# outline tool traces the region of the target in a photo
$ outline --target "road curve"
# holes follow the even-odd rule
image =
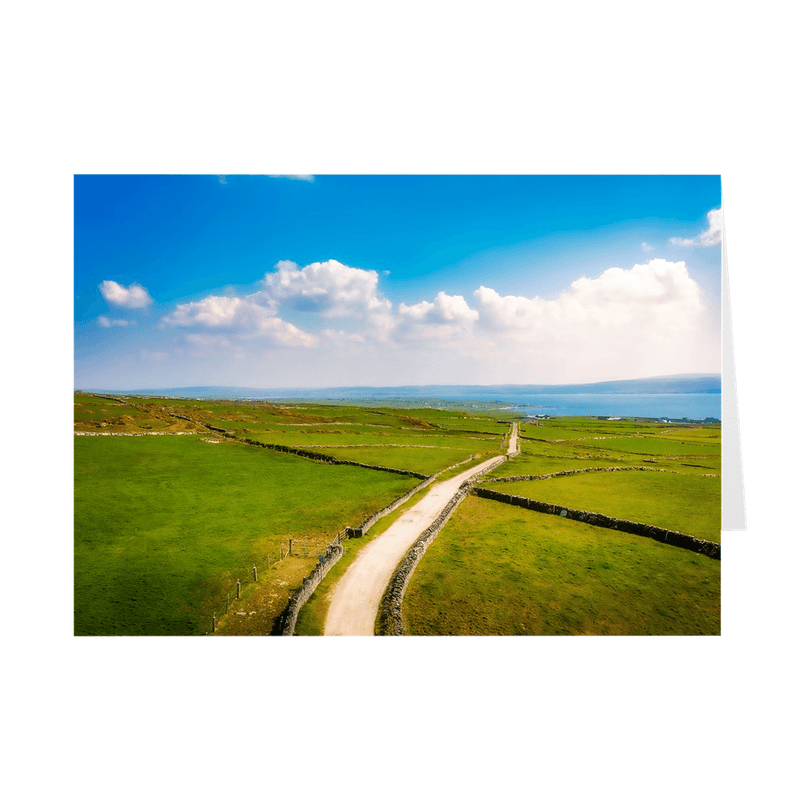
[[[399,517],[386,531],[364,547],[334,588],[325,624],[324,636],[372,636],[380,602],[394,571],[403,557],[419,536],[436,518],[455,494],[463,482],[478,472],[503,461],[503,457],[499,456],[478,464],[454,477],[433,486],[426,496]],[[508,454],[515,452],[517,444],[517,424],[514,422],[509,440]]]

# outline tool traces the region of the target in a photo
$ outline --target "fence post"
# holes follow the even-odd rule
[[[216,618],[216,614],[214,612],[212,619],[212,633],[215,633],[216,629],[217,622]]]
[[[240,599],[241,585],[240,579],[237,578],[237,599]]]
[[[292,551],[293,540],[290,536],[289,541],[288,547],[288,551],[287,555],[291,557]]]
[[[256,565],[253,565],[254,581],[257,582],[258,578],[257,568]]]

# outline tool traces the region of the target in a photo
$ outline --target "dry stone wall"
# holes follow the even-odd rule
[[[192,435],[197,435],[198,431],[151,431],[129,432],[97,432],[75,431],[74,436],[105,436],[128,437],[151,436],[169,436]]]
[[[544,480],[557,477],[570,476],[591,473],[607,472],[630,471],[649,471],[674,474],[684,474],[662,468],[638,466],[621,466],[619,467],[597,467],[555,472],[551,473],[534,475],[520,475],[492,478],[488,478],[482,483],[504,483],[537,480]],[[713,473],[705,473],[705,474],[692,476],[695,477],[711,477],[718,478],[720,475]]]
[[[721,545],[717,543],[695,537],[675,531],[658,527],[612,517],[599,513],[572,509],[558,505],[546,503],[529,498],[505,494],[481,487],[474,487],[473,492],[476,496],[517,506],[543,513],[557,515],[596,526],[617,530],[649,538],[705,555],[718,560],[721,558]]]
[[[357,538],[362,536],[380,519],[393,511],[408,500],[412,496],[422,489],[427,487],[438,477],[435,475],[429,477],[384,508],[369,517],[358,526],[353,528],[349,527],[345,528],[348,538]]]
[[[282,445],[260,442],[249,439],[236,437],[238,441],[244,442],[248,444],[300,456],[314,460],[332,464],[357,466],[369,469],[410,476],[425,480],[428,475],[414,471],[369,464],[350,460],[338,459],[329,455]]]
[[[228,430],[214,426],[208,423],[200,422],[203,426],[228,438],[251,445],[288,453],[310,459],[332,464],[357,466],[374,470],[412,476],[421,479],[427,479],[428,475],[413,471],[367,464],[350,460],[338,459],[329,455],[284,445],[262,442],[247,438],[237,436]],[[171,416],[197,423],[199,422],[181,414],[170,413]]]
[[[299,613],[301,608],[330,570],[338,561],[344,553],[344,547],[339,543],[330,544],[321,556],[320,560],[309,575],[303,579],[303,584],[292,594],[286,608],[276,620],[273,630],[274,634],[286,636],[290,636],[294,634]]]

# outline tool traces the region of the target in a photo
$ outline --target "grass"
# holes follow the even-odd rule
[[[486,452],[485,448],[455,449],[436,449],[405,447],[353,447],[344,449],[324,448],[315,451],[346,460],[353,460],[361,463],[414,471],[428,475],[438,472],[464,460],[475,454],[482,454]]]
[[[218,625],[219,634],[263,634],[314,563],[314,545],[326,545],[344,525],[355,525],[415,485],[418,479],[350,466],[332,466],[210,435],[205,423],[253,440],[308,449],[344,460],[433,474],[478,453],[482,459],[503,452],[508,423],[501,409],[472,414],[452,408],[367,407],[302,403],[129,397],[124,402],[75,394],[75,431],[93,433],[193,433],[189,436],[75,437],[75,630],[77,634],[184,635],[203,633],[230,590],[258,564],[259,582],[243,585],[243,597]],[[425,591],[438,607],[457,609],[465,591],[489,599],[491,626],[447,622],[443,632],[547,632],[566,632],[589,633],[667,630],[651,624],[654,613],[671,608],[663,598],[657,603],[648,584],[662,567],[648,547],[677,551],[616,532],[587,533],[588,526],[483,501],[473,522],[475,546],[468,554],[467,539],[455,541],[435,568],[438,577]],[[600,466],[641,465],[666,468],[682,475],[624,472],[495,485],[490,488],[676,529],[719,541],[719,479],[700,477],[701,473],[720,472],[720,425],[671,425],[638,419],[602,420],[588,417],[555,419],[520,425],[522,454],[496,468],[491,477],[541,474]],[[529,610],[515,628],[515,602],[525,609],[539,597],[535,578],[544,562],[527,563],[533,532],[545,538],[562,572],[547,568],[554,585],[560,580],[573,593],[537,627]],[[317,635],[323,631],[328,589],[363,547],[403,512],[402,508],[377,523],[363,539],[348,540],[346,554],[301,612],[298,634]],[[310,543],[309,557],[296,553],[267,569],[265,563],[289,537]],[[588,579],[612,574],[629,582],[617,584],[625,603]],[[478,576],[493,573],[489,596],[480,587],[467,590],[470,569]],[[575,604],[590,585],[595,618]],[[685,574],[684,554],[666,563]],[[475,596],[464,604],[465,612],[477,605]],[[497,546],[478,548],[480,538]],[[418,492],[405,507],[423,497]]]
[[[521,455],[496,469],[492,476],[502,477],[518,475],[543,475],[555,472],[596,467],[626,466],[650,466],[697,475],[701,473],[721,473],[719,425],[665,428],[662,424],[608,422],[609,428],[598,428],[598,420],[572,420],[570,429],[565,421],[549,421],[539,426],[522,425]],[[547,428],[546,437],[535,439],[537,430]],[[602,433],[605,438],[579,438],[585,436],[594,436]],[[571,439],[562,435],[568,431],[574,435]]]
[[[620,438],[609,438],[581,442],[582,449],[595,450],[618,451],[622,453],[648,454],[659,455],[714,455],[719,452],[719,443],[706,443],[686,442],[670,438],[650,436],[639,438],[634,437]]]
[[[522,452],[516,457],[506,462],[492,472],[491,477],[508,477],[522,475],[542,475],[560,471],[598,467],[624,466],[628,463],[619,459],[598,457],[593,459],[581,458],[569,458],[569,452],[565,453],[565,458],[548,454],[542,455],[526,452],[527,448],[525,442]]]
[[[209,444],[197,436],[166,437],[75,437],[75,634],[193,634],[201,631],[238,577],[248,574],[255,563],[260,569],[288,537],[326,543],[345,525],[356,524],[418,483],[412,478],[355,467],[327,465],[268,450],[234,443]]]
[[[528,512],[503,504],[468,496],[429,549],[413,575],[403,603],[405,621],[409,635],[718,635],[720,631],[720,562],[642,538],[551,516]]]

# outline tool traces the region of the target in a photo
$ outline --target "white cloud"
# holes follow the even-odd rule
[[[98,324],[102,327],[109,328],[115,326],[121,326],[136,325],[135,321],[131,321],[123,319],[113,319],[101,314],[97,319]]]
[[[287,174],[285,175],[271,175],[268,177],[275,178],[284,178],[292,180],[297,180],[309,182],[314,182],[314,175],[294,174]]]
[[[236,297],[210,296],[201,301],[179,304],[172,313],[162,318],[162,323],[167,326],[188,327],[196,327],[234,334],[241,339],[263,337],[277,344],[293,347],[313,347],[316,343],[316,338],[293,325],[275,316],[274,304],[260,292],[243,298]]]
[[[646,324],[652,314],[662,314],[668,309],[678,325],[684,314],[702,312],[699,286],[689,277],[685,262],[669,262],[663,259],[654,259],[643,265],[636,265],[630,269],[611,268],[595,279],[583,277],[573,282],[569,290],[556,300],[543,300],[537,297],[501,296],[492,289],[482,286],[474,293],[481,315],[481,321],[488,327],[499,330],[547,331],[559,327],[590,323],[604,327],[624,327],[634,322]]]
[[[135,283],[131,284],[129,287],[125,287],[114,281],[110,280],[105,280],[98,287],[103,298],[108,302],[112,304],[131,309],[145,308],[154,301],[145,288]]]
[[[276,272],[268,273],[264,279],[265,290],[271,298],[298,311],[319,313],[326,317],[338,317],[351,316],[362,319],[385,315],[391,311],[392,303],[378,293],[378,273],[373,270],[365,270],[347,266],[335,260],[312,263],[300,269],[296,263],[284,260],[276,264]]]
[[[413,305],[399,304],[396,331],[401,337],[431,339],[444,339],[458,333],[465,333],[479,317],[478,311],[470,308],[463,297],[459,295],[449,295],[441,290],[435,297],[433,302],[423,300]]]
[[[641,245],[642,248],[645,252],[649,252],[656,248],[653,248],[655,247],[651,245],[644,241]]]
[[[231,327],[235,324],[241,325],[246,324],[245,317],[252,317],[253,313],[252,305],[237,297],[210,296],[201,301],[179,304],[173,313],[164,317],[163,321],[167,324],[185,327],[197,325],[212,328]],[[267,310],[263,311],[267,314],[271,312]]]
[[[707,215],[708,225],[707,229],[694,238],[684,238],[674,237],[670,239],[670,243],[685,246],[711,246],[720,244],[722,237],[723,216],[721,208],[710,210]]]
[[[427,301],[423,301],[411,306],[401,303],[399,309],[400,316],[417,322],[434,323],[448,323],[457,322],[464,323],[473,322],[478,319],[479,313],[468,306],[463,296],[457,295],[447,295],[444,291],[440,291],[436,296],[433,303]]]
[[[193,356],[217,361],[224,367],[235,362],[251,364],[254,374],[268,367],[272,381],[278,369],[282,380],[316,381],[321,384],[422,382],[529,383],[578,382],[685,372],[719,371],[719,333],[711,327],[699,287],[689,274],[685,262],[654,259],[627,269],[611,268],[596,277],[579,277],[556,300],[502,294],[484,285],[467,298],[440,290],[432,299],[394,307],[379,291],[379,272],[350,267],[332,259],[303,266],[284,260],[265,276],[259,291],[246,296],[209,296],[200,301],[180,304],[162,320],[162,327],[184,328],[186,345]],[[308,333],[278,316],[289,309],[308,316]],[[342,319],[333,325],[322,320]]]
[[[526,374],[520,376],[520,382],[536,382],[540,375],[547,375],[546,382],[568,381],[580,374],[581,380],[718,370],[717,338],[708,326],[699,286],[689,275],[685,263],[655,259],[627,270],[610,268],[597,278],[582,277],[571,284],[570,289],[555,300],[500,295],[493,289],[481,286],[474,294],[480,315],[479,325],[508,355],[526,366]]]
[[[224,335],[232,336],[237,341],[264,339],[272,343],[292,347],[312,348],[324,341],[330,345],[347,342],[385,341],[392,327],[391,302],[378,294],[378,272],[349,267],[334,260],[309,264],[302,268],[290,261],[277,262],[274,272],[267,273],[262,281],[263,289],[245,297],[212,295],[200,301],[180,304],[169,314],[162,318],[162,326],[203,329],[207,333],[215,333],[221,343]],[[361,331],[336,332],[329,329],[322,332],[322,339],[303,330],[277,316],[280,306],[297,311],[314,314],[325,318],[346,317],[364,324]],[[198,344],[200,340],[194,335],[193,343]]]

